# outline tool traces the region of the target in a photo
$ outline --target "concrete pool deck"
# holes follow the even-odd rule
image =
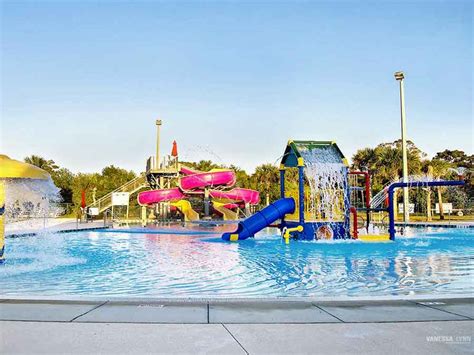
[[[422,354],[445,353],[472,353],[474,349],[472,339],[474,327],[474,298],[403,299],[395,300],[360,300],[318,301],[226,299],[207,300],[133,299],[122,300],[112,298],[72,300],[6,298],[0,299],[0,353],[65,353],[141,353],[145,352],[164,353],[251,353],[283,353],[287,354],[306,353],[387,353],[414,352]]]

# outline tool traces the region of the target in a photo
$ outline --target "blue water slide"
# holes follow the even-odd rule
[[[284,198],[276,201],[238,224],[238,228],[235,232],[225,233],[221,236],[223,240],[232,241],[243,240],[253,236],[262,229],[269,226],[277,220],[282,218],[287,214],[293,213],[295,209],[295,202],[293,198]]]

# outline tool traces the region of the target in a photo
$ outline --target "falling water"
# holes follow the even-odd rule
[[[310,149],[301,146],[300,151],[305,163],[304,171],[307,182],[309,186],[310,194],[308,201],[308,209],[313,219],[324,219],[328,221],[342,221],[347,214],[345,208],[348,196],[346,196],[347,170],[342,162],[339,154],[334,146],[329,146]]]
[[[51,179],[44,180],[32,179],[7,179],[5,186],[5,215],[7,228],[11,229],[15,229],[11,224],[21,224],[21,228],[32,229],[30,228],[40,229],[46,227],[48,218],[53,218],[58,216],[62,212],[58,205],[61,200],[58,187],[56,187]]]
[[[220,156],[208,145],[192,145],[194,146],[182,148],[180,154],[180,158],[185,161],[195,161],[197,162],[201,160],[210,160],[217,164],[221,165],[225,165],[224,159]]]

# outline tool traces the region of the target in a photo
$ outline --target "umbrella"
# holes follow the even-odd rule
[[[171,154],[173,157],[177,157],[178,155],[178,151],[177,142],[175,141],[173,141],[173,144]]]
[[[86,206],[86,195],[85,190],[82,190],[81,193],[81,207],[84,209]]]

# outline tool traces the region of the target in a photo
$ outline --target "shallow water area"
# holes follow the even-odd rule
[[[221,232],[232,229],[233,225],[215,226],[192,225],[184,227],[174,225],[166,228],[146,229],[139,228],[102,231],[89,231],[10,238],[6,239],[6,263],[0,267],[2,279],[2,295],[58,296],[73,295],[129,297],[134,296],[163,297],[312,297],[355,296],[454,295],[471,296],[474,291],[474,229],[438,228],[421,229],[417,228],[407,229],[407,236],[397,238],[395,242],[369,243],[358,241],[328,241],[324,242],[292,241],[285,246],[276,229],[267,229],[254,238],[235,243],[225,242],[220,239]]]

